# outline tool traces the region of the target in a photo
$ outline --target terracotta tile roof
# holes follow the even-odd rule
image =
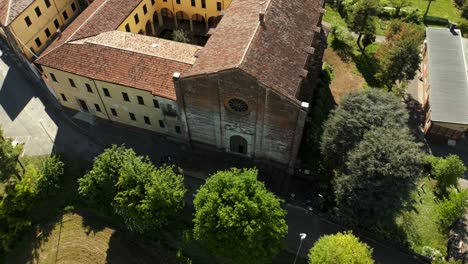
[[[6,26],[8,25],[18,16],[30,5],[35,1],[33,0],[1,0],[0,7],[0,22]]]
[[[172,55],[167,51],[163,54],[152,53],[137,45],[126,50],[129,41],[136,41],[136,44],[148,41],[149,37],[123,32],[113,32],[142,0],[96,0],[81,13],[42,54],[35,63],[89,78],[149,91],[156,95],[175,100],[176,96],[172,78],[173,72],[183,72],[192,66],[187,54],[180,58],[181,54]],[[111,35],[124,39],[110,41],[106,38]],[[189,50],[199,49],[190,45],[186,45]],[[160,39],[152,38],[156,42]]]
[[[183,72],[192,66],[191,64],[179,62],[145,54],[94,44],[76,44],[66,43],[44,57],[39,58],[36,63],[56,69],[93,79],[149,91],[156,95],[164,97],[172,100],[176,99],[175,89],[172,79],[173,72]]]
[[[323,0],[271,0],[264,3],[264,7],[260,6],[259,0],[235,0],[229,7],[192,69],[185,73],[182,77],[219,71],[238,67],[260,81],[265,85],[290,98],[296,98],[302,79],[301,75],[306,63],[308,47],[312,44],[315,32],[315,27],[318,23],[320,18],[320,10],[323,5]],[[265,21],[262,26],[259,22],[259,11],[265,9]]]

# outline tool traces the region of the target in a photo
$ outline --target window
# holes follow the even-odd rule
[[[160,108],[158,100],[154,99],[153,100],[153,104],[155,108]]]
[[[104,95],[107,97],[111,97],[108,89],[107,88],[103,88]]]
[[[63,15],[64,20],[67,20],[68,19],[68,15],[66,11],[63,11],[62,15]]]
[[[54,24],[57,30],[60,26],[59,21],[56,19],[54,20]]]
[[[37,39],[36,37],[35,42],[38,48],[39,47],[43,44],[42,43],[41,40],[38,38]]]
[[[131,32],[131,30],[129,24],[127,24],[125,25],[125,29],[127,32]]]
[[[114,108],[110,108],[111,112],[113,116],[118,116],[116,110]]]
[[[143,97],[139,96],[137,96],[138,102],[140,105],[144,105],[144,102]]]
[[[220,11],[222,10],[221,2],[217,2],[217,10]]]
[[[67,98],[66,97],[62,92],[61,95],[63,101],[67,101]]]
[[[130,101],[129,98],[128,94],[124,92],[122,92],[123,100],[129,102]]]
[[[93,91],[90,85],[89,84],[85,84],[86,87],[88,92],[93,93]]]
[[[136,121],[136,118],[134,113],[129,113],[130,118],[131,120]]]
[[[134,16],[134,20],[137,25],[139,22],[139,18],[138,14],[135,14]]]
[[[76,86],[74,82],[74,80],[73,80],[69,78],[70,79],[68,79],[71,86],[71,87],[76,88]]]
[[[191,4],[194,8],[196,5],[196,1],[195,0],[191,0]]]
[[[49,8],[51,6],[50,1],[51,0],[44,0],[44,2],[47,8]]]
[[[242,100],[237,98],[233,98],[228,101],[229,108],[233,111],[239,113],[243,113],[247,112],[248,108],[248,106],[246,102]]]
[[[176,133],[181,134],[181,130],[180,126],[175,126],[175,129]]]
[[[144,5],[143,6],[143,13],[146,14],[147,14],[147,8],[146,4]]]
[[[165,126],[163,121],[161,120],[159,120],[159,126],[162,128],[166,127]]]
[[[151,4],[154,5],[155,4],[155,0],[151,0]]]
[[[50,73],[50,75],[51,79],[55,82],[58,82],[54,74],[52,73]]]
[[[34,9],[37,16],[40,17],[42,14],[39,7],[37,7]]]
[[[72,3],[71,6],[73,12],[76,11],[76,7],[75,3]]]
[[[26,25],[29,27],[32,23],[29,17],[30,16],[26,16],[24,20],[25,20]]]
[[[201,2],[202,8],[206,8],[206,0],[201,0]]]
[[[144,117],[144,122],[149,125],[151,124],[149,117],[145,116]]]
[[[99,105],[97,104],[95,104],[95,108],[97,112],[101,112],[101,109]]]
[[[46,28],[44,32],[45,32],[45,34],[47,37],[48,39],[51,35],[51,34],[48,28]]]
[[[176,0],[176,3],[179,4],[182,2],[180,0]]]

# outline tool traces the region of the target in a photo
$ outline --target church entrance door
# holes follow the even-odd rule
[[[247,140],[240,136],[235,135],[230,138],[230,151],[236,153],[243,154],[247,154]]]

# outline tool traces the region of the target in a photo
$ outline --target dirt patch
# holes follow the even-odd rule
[[[6,263],[91,263],[95,264],[114,263],[177,263],[174,256],[160,245],[142,238],[132,235],[127,232],[115,230],[107,225],[100,219],[86,214],[69,213],[62,216],[58,222],[51,223],[52,229],[45,237],[43,230],[38,230],[33,244],[37,246],[31,248],[25,247],[8,259]]]
[[[335,51],[326,48],[324,56],[323,61],[329,64],[333,67],[334,71],[334,78],[330,86],[330,89],[336,103],[338,104],[343,96],[350,92],[355,91],[361,90],[365,82],[361,76],[357,75],[353,72],[353,65],[342,61]]]

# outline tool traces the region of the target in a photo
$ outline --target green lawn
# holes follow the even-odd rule
[[[437,208],[436,199],[433,192],[436,181],[429,178],[425,178],[420,181],[419,185],[423,183],[426,185],[424,187],[425,193],[421,191],[421,201],[416,191],[412,196],[415,201],[414,209],[409,211],[404,212],[401,216],[396,219],[396,223],[403,231],[406,235],[412,248],[415,252],[421,253],[424,246],[428,246],[439,250],[442,254],[446,255],[446,249],[448,234],[441,232],[438,227],[437,220],[437,213],[436,215]]]
[[[432,1],[427,15],[439,17],[446,18],[452,21],[459,21],[461,19],[459,10],[455,6],[452,0],[436,0]],[[412,0],[412,6],[411,8],[419,10],[422,15],[424,14],[427,8],[429,2],[426,0]]]

